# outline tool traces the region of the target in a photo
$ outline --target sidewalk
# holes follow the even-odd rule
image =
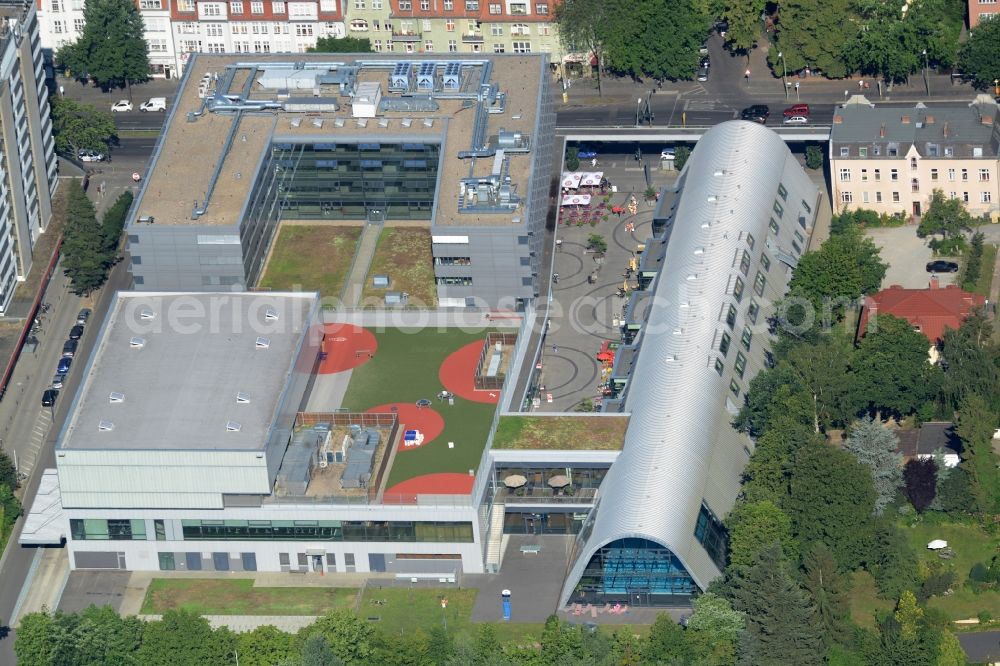
[[[70,572],[67,551],[63,548],[41,548],[37,550],[19,599],[10,622],[10,626],[17,627],[21,618],[26,614],[46,610],[53,611],[57,606]]]

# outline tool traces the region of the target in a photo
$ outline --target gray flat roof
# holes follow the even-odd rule
[[[312,370],[293,367],[318,305],[317,293],[194,293],[120,292],[102,328],[90,365],[70,372],[86,372],[58,445],[61,449],[120,450],[262,450],[291,372]]]

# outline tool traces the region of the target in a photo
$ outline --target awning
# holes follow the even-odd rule
[[[561,187],[565,189],[577,189],[579,186],[582,178],[584,174],[577,172],[563,172],[561,179]]]
[[[593,186],[595,187],[600,185],[604,175],[604,172],[588,172],[581,174],[581,184],[585,186]]]
[[[561,206],[586,205],[590,203],[591,199],[591,195],[586,195],[582,194],[576,195],[570,194],[572,195],[564,195],[561,202]]]
[[[46,469],[43,473],[38,490],[26,519],[18,541],[22,545],[61,545],[66,536],[66,529],[67,521],[61,503],[61,496],[57,472],[55,469]]]

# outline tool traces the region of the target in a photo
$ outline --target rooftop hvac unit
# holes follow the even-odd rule
[[[114,423],[109,421],[104,420],[100,420],[98,426],[98,430],[101,432],[111,432],[114,428]]]
[[[242,426],[239,422],[231,421],[227,421],[226,426],[226,432],[237,432],[241,431]]]
[[[417,90],[434,90],[435,63],[431,62],[425,62],[420,65],[416,79],[417,79]]]
[[[410,67],[409,63],[401,62],[396,64],[390,76],[390,88],[397,91],[405,91],[409,89],[409,77]]]
[[[125,398],[125,394],[120,392],[111,392],[109,396],[109,402],[112,404],[116,404],[123,403]]]
[[[275,309],[271,308],[266,308],[264,316],[265,321],[277,321],[279,318],[279,314]]]
[[[143,348],[146,342],[144,338],[137,336],[131,338],[129,343],[131,348],[135,349],[139,349]]]
[[[262,336],[256,337],[255,346],[256,349],[265,349],[269,348],[270,343],[270,339]]]
[[[250,397],[248,393],[242,392],[237,392],[236,397],[236,404],[250,404]]]

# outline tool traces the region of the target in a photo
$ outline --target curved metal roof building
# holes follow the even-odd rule
[[[719,518],[731,510],[753,442],[730,426],[750,378],[766,364],[769,304],[783,296],[790,273],[812,230],[819,192],[780,137],[763,125],[733,120],[710,129],[698,143],[678,181],[677,195],[665,198],[654,224],[663,254],[648,317],[637,340],[638,356],[624,395],[625,411],[632,412],[622,453],[605,478],[597,502],[580,533],[559,604],[563,607],[577,591],[594,600],[616,599],[657,606],[669,597],[694,594],[719,574],[725,558],[725,536]]]

